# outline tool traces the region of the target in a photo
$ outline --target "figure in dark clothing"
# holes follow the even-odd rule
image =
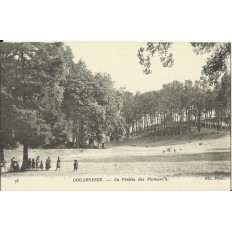
[[[40,164],[40,168],[43,172],[43,167],[44,169],[43,165],[43,161],[41,159]]]
[[[6,162],[3,158],[1,165],[1,167],[5,168],[3,169],[6,170]]]
[[[36,159],[36,170],[40,169],[39,168],[40,160],[39,161],[40,157],[39,155]]]
[[[47,171],[50,170],[51,166],[51,161],[49,156],[48,159],[46,161],[46,166],[45,167]]]
[[[10,170],[13,171],[19,171],[19,164],[14,157],[11,159],[11,161]]]
[[[78,161],[76,160],[74,160],[74,165],[73,163],[74,167],[74,171],[77,171],[78,167]]]
[[[59,168],[60,171],[61,163],[60,158],[58,156],[56,167],[56,172]]]
[[[27,169],[30,171],[32,167],[32,162],[30,157],[28,160],[27,167]]]
[[[32,162],[32,170],[36,169],[35,168],[35,159],[33,157]]]
[[[14,156],[11,160],[11,164],[12,163],[15,161],[15,157]]]

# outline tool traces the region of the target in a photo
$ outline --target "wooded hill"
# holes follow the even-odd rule
[[[199,134],[201,127],[215,128],[216,130],[230,131],[230,97],[228,88],[229,88],[230,83],[223,83],[230,79],[223,79],[222,83],[218,84],[213,88],[201,81],[197,81],[193,84],[191,80],[187,80],[183,83],[176,81],[169,84],[165,84],[161,90],[132,95],[132,93],[128,92],[123,93],[125,98],[123,111],[127,126],[127,136],[131,135],[137,135],[143,133],[152,133],[163,136],[174,135],[191,134],[191,128],[196,127]]]

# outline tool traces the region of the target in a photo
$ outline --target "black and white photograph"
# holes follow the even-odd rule
[[[0,42],[1,113],[1,190],[129,190],[230,190],[231,158],[230,148],[231,124],[231,42],[56,42],[17,42]]]

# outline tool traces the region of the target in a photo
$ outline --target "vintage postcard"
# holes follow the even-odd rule
[[[0,158],[1,164],[0,187],[2,191],[15,190],[138,190],[221,190],[230,191],[231,185],[231,42],[225,42],[23,42],[0,42],[1,112],[1,129]]]

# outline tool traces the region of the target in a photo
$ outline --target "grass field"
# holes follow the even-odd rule
[[[230,134],[218,133],[207,133],[207,131],[203,131],[200,135],[195,134],[187,136],[157,137],[151,135],[127,140],[117,143],[107,144],[106,149],[29,149],[29,158],[36,158],[38,155],[44,162],[50,155],[52,162],[52,167],[50,171],[7,172],[2,172],[1,185],[3,190],[84,190],[88,189],[95,190],[162,190],[197,190],[195,189],[206,190],[229,190],[230,182]],[[128,181],[115,182],[114,178],[131,178],[129,177],[159,178],[168,177],[168,183],[164,182],[127,182]],[[22,163],[22,149],[6,150],[5,157],[9,167],[11,157],[16,157],[20,164]],[[84,182],[73,183],[73,178],[97,178],[103,178],[104,184],[100,183],[82,183]],[[223,181],[210,182],[205,180],[205,176],[221,176]],[[55,171],[57,155],[61,160],[61,171]],[[77,172],[73,172],[73,162],[76,158],[79,163],[79,168]],[[167,153],[167,149],[172,147],[171,151]]]
[[[230,135],[222,133],[205,134],[203,133],[199,135],[164,137],[145,136],[145,137],[128,140],[114,144],[109,144],[106,149],[29,149],[29,157],[34,158],[38,155],[44,162],[49,155],[52,161],[52,167],[50,171],[35,171],[14,173],[8,172],[2,173],[2,177],[21,176],[72,176],[76,175],[80,176],[93,175],[113,177],[118,175],[121,176],[140,175],[145,176],[194,176],[209,175],[213,174],[229,176],[230,172]],[[14,155],[21,165],[22,159],[22,148],[15,150],[9,150],[5,151],[5,157],[9,166],[10,160]],[[61,171],[55,171],[56,161],[58,155],[61,160]],[[79,167],[77,173],[73,172],[73,160],[78,159]],[[172,147],[171,152],[166,152],[169,147]],[[131,146],[133,143],[137,147]]]

